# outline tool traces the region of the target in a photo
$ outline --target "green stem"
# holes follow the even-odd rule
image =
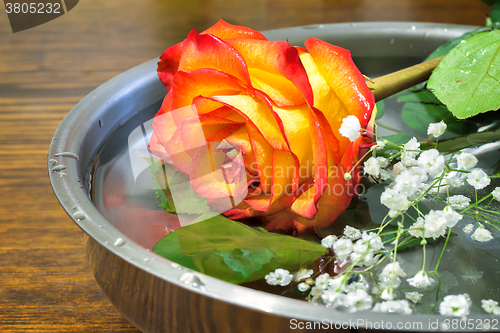
[[[443,56],[401,70],[375,79],[372,82],[368,81],[366,83],[368,87],[373,93],[375,97],[375,101],[379,101],[422,82],[426,81],[440,61],[445,56]]]
[[[433,272],[437,274],[438,268],[441,260],[444,254],[444,252],[445,250],[450,237],[452,228],[449,228],[445,243],[443,246],[442,250],[439,257],[438,261]]]

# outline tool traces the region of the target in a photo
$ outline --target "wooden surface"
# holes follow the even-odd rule
[[[245,25],[261,30],[308,24],[360,21],[416,21],[482,25],[488,8],[478,0],[303,0],[297,1],[275,0],[104,0],[82,0],[73,10],[53,21],[13,35],[2,5],[0,16],[0,305],[0,332],[139,332],[114,309],[95,282],[84,254],[84,239],[82,231],[73,224],[60,207],[51,189],[47,174],[47,151],[52,135],[67,112],[83,97],[105,81],[134,66],[159,56],[165,48],[182,40],[192,28],[204,30],[221,18],[233,24]]]

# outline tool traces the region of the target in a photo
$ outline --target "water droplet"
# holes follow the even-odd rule
[[[69,152],[61,152],[63,153],[58,153],[53,156],[58,157],[66,157],[73,158],[77,160],[79,160],[78,154],[77,156],[75,153]]]
[[[101,120],[98,121],[99,127],[102,127],[103,125],[103,121]]]
[[[76,220],[78,221],[83,220],[86,218],[85,214],[81,211],[76,211],[76,212],[72,214],[72,217]]]
[[[101,225],[97,226],[100,228],[103,228],[103,226]]]
[[[119,126],[123,126],[126,122],[127,121],[123,120],[119,123]]]
[[[442,31],[447,32],[449,30],[446,28]]]
[[[61,172],[60,171],[59,176],[62,177],[67,176],[67,173]]]
[[[394,37],[393,39],[392,37],[389,42],[392,46],[393,45],[395,41]]]
[[[114,246],[118,247],[123,246],[126,242],[125,240],[121,238],[117,238],[115,242],[114,241]]]
[[[143,261],[145,262],[149,262],[150,260],[150,258],[144,258]]]
[[[58,161],[54,159],[49,159],[48,162],[50,165],[53,165],[57,163]]]
[[[110,243],[107,241],[104,242],[106,245]]]
[[[180,265],[176,263],[171,263],[171,267],[176,268],[178,268]]]
[[[62,165],[57,165],[52,168],[51,171],[52,172],[57,172],[62,171],[66,169],[66,166],[61,164]]]
[[[414,26],[411,26],[411,30],[414,31],[416,30],[416,26],[412,25]]]
[[[179,277],[179,281],[194,288],[201,289],[199,290],[203,290],[205,289],[204,285],[201,281],[197,276],[190,272],[186,272],[186,273],[180,275]]]

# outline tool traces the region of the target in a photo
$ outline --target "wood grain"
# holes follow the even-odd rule
[[[360,21],[417,21],[483,25],[488,8],[478,0],[380,0],[376,1],[356,0],[306,0],[298,1],[274,0],[186,0],[182,1],[172,0],[86,0],[79,3],[72,11],[53,21],[28,30],[13,34],[4,11],[0,13],[0,282],[0,332],[139,332],[124,319],[105,297],[95,282],[84,254],[84,239],[82,231],[73,224],[60,207],[51,189],[47,174],[47,151],[52,135],[67,112],[83,97],[102,83],[130,68],[160,55],[165,48],[182,40],[192,28],[204,30],[221,18],[233,24],[245,25],[261,30],[308,24]]]

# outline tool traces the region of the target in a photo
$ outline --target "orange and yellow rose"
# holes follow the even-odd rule
[[[346,209],[356,192],[358,160],[365,148],[371,144],[371,137],[361,133],[353,142],[339,133],[342,120],[351,114],[357,117],[363,129],[367,128],[374,106],[374,97],[365,84],[364,78],[352,61],[349,51],[314,38],[305,41],[305,48],[294,47],[283,41],[268,41],[260,32],[221,21],[202,33],[193,30],[184,41],[167,49],[158,62],[158,75],[169,92],[154,120],[150,148],[154,153],[189,177],[193,189],[213,207],[231,219],[259,218],[269,230],[281,229],[291,233],[328,226]],[[351,179],[345,180],[344,173],[354,174]]]

